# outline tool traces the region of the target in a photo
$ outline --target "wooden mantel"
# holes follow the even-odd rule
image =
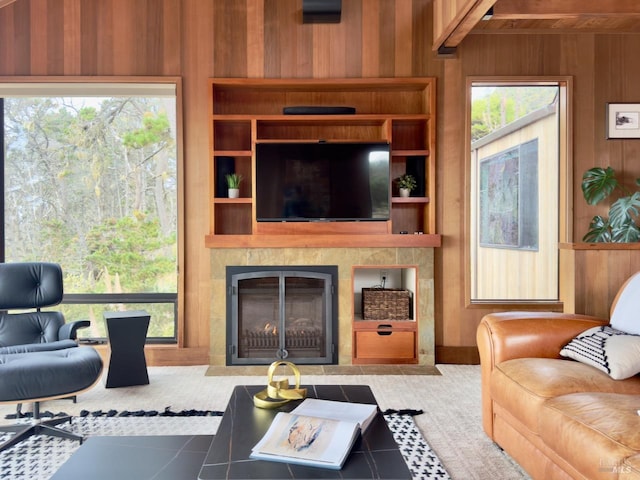
[[[442,246],[442,237],[438,234],[409,234],[405,235],[395,234],[357,234],[327,235],[320,234],[316,235],[206,235],[204,245],[208,248],[290,248],[294,247],[313,248],[337,248],[360,247],[389,248],[398,247],[402,248],[421,247],[428,248]]]

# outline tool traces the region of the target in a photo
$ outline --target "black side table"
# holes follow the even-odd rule
[[[150,315],[145,311],[124,311],[122,312],[104,312],[107,333],[111,350],[108,373],[105,388],[109,388],[149,384],[144,347],[150,319]]]

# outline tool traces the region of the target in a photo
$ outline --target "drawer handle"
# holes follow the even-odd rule
[[[387,336],[392,334],[394,332],[387,330],[383,330],[386,329],[392,329],[392,325],[386,324],[381,324],[377,327],[378,329],[377,334],[381,336]]]

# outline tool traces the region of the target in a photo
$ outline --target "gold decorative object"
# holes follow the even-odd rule
[[[290,362],[284,361],[275,361],[269,367],[268,372],[267,387],[254,395],[254,405],[257,407],[271,409],[284,405],[290,401],[304,399],[307,393],[306,388],[300,388],[300,372],[296,365]],[[288,378],[277,380],[273,378],[277,367],[282,365],[289,367],[292,371],[295,378],[295,387],[290,387]]]

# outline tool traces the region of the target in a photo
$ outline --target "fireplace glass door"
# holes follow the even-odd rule
[[[231,310],[231,342],[229,349],[230,364],[267,364],[277,360],[286,360],[302,364],[322,364],[333,363],[333,334],[332,313],[333,291],[332,278],[330,274],[308,271],[265,270],[232,274],[230,292]]]

